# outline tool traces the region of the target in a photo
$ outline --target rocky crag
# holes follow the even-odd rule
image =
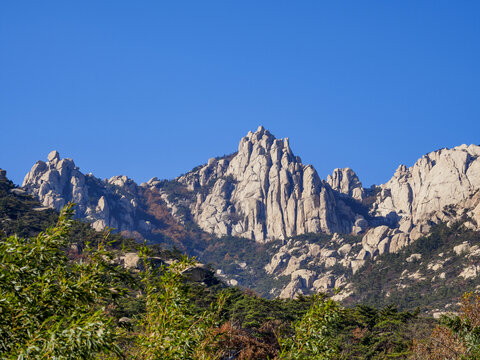
[[[352,295],[352,283],[344,280],[358,271],[368,260],[372,260],[385,253],[397,253],[421,237],[429,234],[432,226],[442,223],[452,225],[462,221],[464,227],[476,231],[480,230],[480,147],[475,145],[464,145],[449,149],[443,149],[429,153],[418,160],[412,167],[408,168],[404,165],[399,166],[393,177],[386,183],[374,189],[374,201],[369,204],[369,215],[389,219],[388,225],[372,226],[356,241],[345,243],[342,234],[334,234],[330,242],[325,241],[320,251],[318,245],[307,242],[288,242],[273,252],[271,262],[265,266],[266,271],[280,276],[289,275],[291,280],[277,295],[284,297],[290,297],[297,293],[308,293],[312,291],[327,291],[337,287],[343,289],[337,296],[338,300]],[[359,181],[350,169],[337,170],[326,180],[333,189],[342,194],[363,201],[366,195],[366,190],[358,186]],[[467,246],[477,246],[471,243]]]
[[[84,219],[92,223],[93,228],[100,230],[108,226],[120,230],[132,230],[143,225],[135,222],[137,203],[136,199],[137,187],[134,181],[124,176],[116,176],[103,181],[90,174],[85,175],[81,172],[72,159],[61,159],[58,151],[53,151],[48,155],[47,162],[37,161],[25,178],[22,186],[29,193],[39,198],[44,206],[60,210],[68,201],[76,202],[76,217]]]
[[[205,231],[220,236],[229,235],[248,238],[260,242],[276,239],[283,239],[301,234],[322,232],[327,233],[350,233],[355,225],[356,215],[325,181],[321,180],[313,166],[302,164],[301,159],[293,154],[288,139],[277,139],[262,126],[255,133],[249,132],[240,142],[237,153],[230,158],[213,159],[199,169],[177,179],[180,183],[185,185],[188,189],[197,193],[196,197],[189,207],[196,223]],[[355,186],[361,185],[354,173],[350,169],[351,178],[357,180],[357,184],[351,186],[356,196],[362,193]]]
[[[59,210],[68,202],[75,202],[75,217],[90,222],[93,228],[98,231],[108,227],[141,241],[145,240],[150,243],[162,243],[170,246],[174,245],[179,249],[185,251],[191,250],[195,251],[199,242],[204,241],[203,235],[185,229],[172,214],[172,209],[165,204],[157,192],[151,192],[146,185],[140,186],[126,176],[120,175],[104,180],[97,178],[91,174],[83,174],[72,159],[65,158],[61,159],[58,151],[52,151],[48,156],[47,161],[37,161],[25,178],[22,186],[24,190],[38,198],[45,207]]]
[[[466,226],[472,229],[479,229],[480,221],[480,147],[475,145],[463,145],[450,149],[443,149],[429,153],[418,160],[412,167],[408,168],[404,165],[400,165],[391,179],[379,187],[375,200],[370,209],[371,214],[392,219],[395,224],[392,229],[382,226],[370,229],[363,238],[364,249],[371,257],[386,252],[396,252],[406,245],[429,233],[432,225],[442,222],[451,223],[467,218]]]

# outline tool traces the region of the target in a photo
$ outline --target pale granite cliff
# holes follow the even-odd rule
[[[72,159],[61,159],[58,151],[52,151],[48,156],[48,161],[37,161],[25,178],[23,184],[25,190],[39,199],[43,205],[59,210],[68,202],[76,202],[76,217],[84,219],[92,223],[93,228],[100,230],[108,226],[121,230],[133,230],[136,225],[134,221],[137,206],[136,195],[136,184],[125,176],[116,176],[106,180],[101,180],[90,174],[85,175],[81,172]]]
[[[186,185],[190,190],[208,186],[208,192],[199,192],[195,200],[191,205],[191,210],[195,220],[202,229],[217,236],[230,235],[249,238],[261,242],[273,239],[281,239],[305,233],[316,233],[351,232],[356,220],[354,212],[340,199],[336,197],[330,186],[320,178],[313,166],[302,164],[301,159],[293,154],[288,139],[277,139],[262,126],[255,133],[249,132],[240,142],[237,153],[230,159],[211,160],[208,164],[195,171],[176,179],[181,183]]]

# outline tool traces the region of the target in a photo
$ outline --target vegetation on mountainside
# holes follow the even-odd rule
[[[249,239],[230,236],[226,236],[211,242],[203,253],[198,257],[202,262],[214,264],[214,266],[238,282],[242,287],[249,288],[262,295],[268,297],[271,289],[276,287],[279,288],[285,285],[285,279],[275,279],[275,277],[266,273],[264,267],[270,260],[271,255],[268,250],[274,243],[262,244]]]
[[[479,263],[480,259],[472,254],[468,256],[456,254],[452,248],[463,243],[480,245],[480,233],[463,227],[463,223],[459,222],[449,226],[442,224],[433,226],[430,234],[417,240],[397,253],[389,253],[378,256],[374,261],[370,261],[357,273],[351,278],[354,288],[353,294],[348,300],[348,304],[361,303],[381,307],[393,302],[403,309],[412,309],[419,307],[425,310],[445,309],[445,306],[461,297],[463,293],[476,290],[479,284],[477,277],[465,278],[459,275],[467,266],[474,266]],[[411,254],[419,254],[420,258],[411,258]]]
[[[3,233],[7,235],[14,234],[23,237],[33,236],[50,225],[56,220],[58,216],[57,212],[51,209],[40,211],[33,210],[36,208],[41,208],[41,204],[31,196],[24,193],[14,194],[15,187],[11,181],[5,178],[0,178],[0,228]]]
[[[237,281],[243,287],[249,288],[261,295],[268,298],[273,297],[271,290],[283,288],[290,280],[290,276],[277,276],[284,268],[280,268],[273,274],[268,274],[265,270],[265,266],[271,261],[273,254],[277,253],[280,247],[289,242],[294,243],[298,242],[302,243],[317,244],[323,247],[328,244],[329,248],[338,249],[341,245],[332,241],[332,235],[308,233],[283,240],[274,240],[263,244],[250,239],[231,236],[225,236],[210,242],[199,258],[202,262],[214,264],[216,268],[221,269],[223,273]],[[361,240],[359,236],[347,235],[342,235],[342,244],[358,244]],[[306,269],[325,273],[325,265],[321,263],[304,264]],[[341,264],[328,269],[336,275],[350,274],[351,270],[344,268]],[[291,256],[300,256],[300,246],[298,249],[291,252]]]
[[[417,360],[428,359],[432,360],[455,359],[480,359],[480,296],[478,293],[468,292],[463,295],[461,302],[460,313],[453,316],[443,316],[441,320],[441,324],[435,327],[430,336],[421,340],[415,340],[413,350],[413,358]]]
[[[418,307],[424,312],[455,310],[447,307],[455,302],[464,292],[476,290],[480,284],[478,277],[465,278],[459,274],[468,267],[480,266],[480,256],[473,254],[456,254],[453,248],[464,243],[470,246],[480,245],[480,233],[466,228],[460,222],[453,225],[439,224],[432,227],[431,234],[417,240],[397,253],[387,253],[379,256],[373,261],[369,259],[362,269],[352,276],[350,270],[339,265],[327,269],[340,277],[343,273],[349,277],[348,281],[353,285],[353,294],[343,302],[346,305],[366,304],[380,308],[395,302],[400,309],[412,311]],[[224,237],[210,243],[200,258],[204,262],[212,263],[230,278],[237,280],[242,286],[250,288],[263,296],[271,297],[270,289],[284,287],[290,280],[290,276],[278,276],[267,274],[264,268],[270,261],[272,256],[285,243],[281,241],[273,241],[263,245],[248,239],[232,237]],[[292,238],[292,243],[298,242],[326,245],[333,249],[340,246],[331,241],[331,235],[321,234],[305,234]],[[357,246],[361,241],[358,236],[342,235],[343,243]],[[322,264],[309,264],[304,268],[319,272],[325,271]],[[419,254],[420,258],[411,258],[412,254]],[[283,268],[278,268],[276,274],[280,273]],[[302,255],[291,252],[296,256]]]
[[[148,189],[141,189],[142,194],[145,199],[145,206],[142,210],[148,219],[157,225],[158,231],[153,232],[148,240],[150,244],[156,243],[161,244],[165,247],[174,247],[182,251],[191,254],[197,254],[202,252],[211,238],[211,236],[202,231],[193,221],[189,212],[184,206],[179,206],[178,209],[185,221],[182,225],[174,218],[159,193]],[[170,182],[165,183],[170,185]]]

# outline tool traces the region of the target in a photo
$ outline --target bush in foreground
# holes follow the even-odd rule
[[[118,278],[119,273],[108,261],[108,254],[101,243],[95,251],[87,250],[85,256],[75,263],[68,260],[65,250],[68,244],[67,236],[72,223],[72,205],[68,205],[61,212],[57,224],[33,238],[25,239],[12,236],[0,241],[0,354],[2,358],[32,359],[37,358],[54,359],[93,359],[98,353],[107,354],[121,353],[116,343],[116,327],[106,308],[114,299],[122,295],[123,289],[115,285],[114,279]],[[105,278],[111,279],[108,283]]]

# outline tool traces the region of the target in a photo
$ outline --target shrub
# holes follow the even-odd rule
[[[335,333],[339,330],[342,320],[344,309],[337,303],[331,299],[325,299],[325,297],[320,295],[315,295],[313,304],[308,311],[295,326],[293,336],[279,339],[281,350],[279,355],[279,359],[313,359],[320,360],[335,359],[339,354],[339,348],[335,341]]]
[[[195,265],[194,259],[183,258],[179,261],[156,269],[148,263],[148,248],[142,248],[143,261],[147,264],[145,271],[141,275],[144,286],[146,309],[144,316],[140,319],[136,337],[136,344],[129,358],[142,359],[217,359],[220,355],[218,347],[219,333],[215,330],[219,323],[219,316],[224,300],[223,296],[207,310],[199,314],[195,312],[190,299],[188,298],[182,273],[190,267]]]
[[[110,263],[103,243],[99,243],[96,251],[87,248],[87,254],[77,262],[70,262],[64,250],[68,243],[67,237],[72,223],[72,203],[61,211],[57,224],[33,238],[27,239],[11,236],[0,241],[0,358],[32,359],[37,358],[54,359],[94,359],[100,354],[119,353],[119,349],[115,343],[117,335],[113,318],[107,313],[106,304],[123,293],[123,289],[115,285],[113,281],[105,282],[106,277],[113,279],[120,275]]]
[[[434,360],[441,359],[480,359],[480,295],[472,292],[468,292],[463,295],[460,308],[460,314],[453,316],[443,316],[441,320],[441,324],[435,328],[429,338],[421,340],[415,340],[414,346],[415,358],[420,359]]]

